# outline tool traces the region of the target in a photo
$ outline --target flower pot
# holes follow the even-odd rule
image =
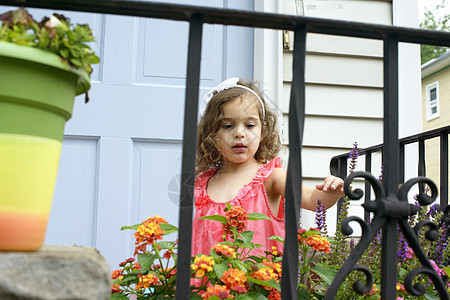
[[[71,117],[76,90],[78,75],[71,71],[67,63],[63,62],[57,55],[37,49],[0,41],[0,208],[0,251],[33,251],[39,249],[43,243],[55,185],[65,123]]]

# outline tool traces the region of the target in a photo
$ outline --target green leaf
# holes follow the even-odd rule
[[[137,254],[137,259],[139,264],[143,270],[149,270],[153,264],[154,260],[159,256],[155,254]]]
[[[247,272],[247,265],[241,261],[237,260],[233,260],[232,262],[231,260],[231,266],[232,264],[233,268],[239,269],[243,271]]]
[[[336,275],[336,270],[334,266],[325,266],[321,264],[317,264],[311,268],[311,270],[322,278],[325,283],[327,283],[327,285],[331,285],[332,282]]]
[[[303,289],[300,289],[298,292],[297,299],[300,300],[307,300],[311,299],[311,296],[309,292]]]
[[[162,249],[169,249],[174,246],[175,243],[171,241],[160,241],[162,242],[158,242],[158,246]]]
[[[430,293],[426,293],[423,295],[425,299],[430,300],[439,300],[439,297],[435,296],[437,295],[428,294]]]
[[[272,240],[280,242],[283,242],[284,244],[284,239],[282,237],[275,235],[267,238],[268,240]]]
[[[443,269],[445,270],[447,277],[450,277],[450,267],[444,266]]]
[[[122,285],[125,283],[136,280],[137,278],[136,276],[132,275],[125,275],[123,279],[121,280],[119,284]]]
[[[111,294],[110,299],[111,300],[129,300],[129,298],[121,293],[114,293],[116,294]]]
[[[247,277],[247,281],[263,286],[266,286],[274,288],[278,290],[281,290],[281,288],[280,284],[273,279],[266,281],[256,279],[252,277]]]
[[[243,300],[247,299],[250,300],[267,300],[267,298],[265,296],[258,292],[251,292],[244,294],[240,295],[236,298],[234,299]]]
[[[190,299],[193,300],[202,300],[202,297],[196,293],[191,293]],[[212,299],[214,298],[210,298],[208,299]]]
[[[249,213],[248,216],[248,220],[272,220],[269,217],[263,214],[259,213]]]
[[[251,242],[253,238],[254,232],[252,231],[245,231],[241,233],[240,234],[240,235],[244,241],[245,244],[250,243],[251,243]]]
[[[213,268],[218,278],[220,278],[222,277],[224,272],[228,270],[230,268],[227,265],[222,263],[223,264],[215,264],[214,263]]]
[[[129,226],[123,226],[122,225],[121,230],[129,230],[127,229],[137,230],[137,228],[142,224],[135,224],[137,225]]]
[[[226,224],[227,220],[226,217],[219,215],[214,215],[210,216],[206,216],[198,218],[198,219],[202,219],[218,221],[222,223],[222,224]]]
[[[72,58],[68,60],[76,67],[81,67],[82,65],[81,61],[80,59]]]
[[[166,235],[174,232],[178,232],[178,228],[177,227],[167,223],[160,223],[159,225],[164,232],[165,232],[164,235]]]
[[[69,55],[69,51],[66,49],[61,49],[59,52],[59,53],[63,58],[68,59]]]

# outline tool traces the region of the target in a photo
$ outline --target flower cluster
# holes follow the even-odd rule
[[[279,276],[276,278],[281,278],[282,271],[281,264],[282,263],[277,263],[270,261],[266,260],[268,259],[263,259],[262,264],[273,269],[273,271]]]
[[[318,199],[317,205],[315,213],[315,222],[317,229],[318,229],[326,235],[327,233],[326,214],[325,204],[322,203],[320,199]]]
[[[203,299],[209,299],[214,297],[218,297],[220,299],[232,299],[235,297],[234,296],[230,294],[230,290],[225,286],[220,286],[222,285],[215,284],[214,286],[210,287],[207,288],[207,290],[202,296]]]
[[[227,222],[223,224],[223,228],[224,234],[228,235],[233,234],[233,229],[231,228],[236,228],[238,234],[245,230],[246,226],[245,222],[247,221],[248,217],[248,215],[244,208],[240,206],[233,206],[229,208],[227,207],[225,210],[225,215]]]
[[[317,251],[321,251],[327,253],[329,253],[330,249],[330,244],[326,238],[318,235],[311,235],[306,238],[306,244],[310,245],[313,249]]]
[[[212,257],[208,257],[204,255],[200,255],[202,256],[196,256],[194,260],[193,264],[191,264],[191,268],[195,273],[196,271],[195,276],[198,277],[202,277],[207,273],[213,271],[213,269],[214,261]]]
[[[321,236],[321,231],[317,228],[312,228],[312,227],[308,230],[301,228],[298,231],[298,241],[300,245],[305,244],[311,246],[314,250],[329,253],[330,249],[330,244],[327,239],[326,237]]]
[[[161,284],[158,277],[153,273],[152,274],[144,275],[143,275],[137,278],[139,279],[138,283],[135,288],[136,290],[145,289],[146,289],[154,285],[159,285]]]
[[[221,244],[217,244],[212,248],[216,254],[225,256],[226,257],[236,258],[236,250],[226,245]]]
[[[116,298],[111,297],[111,299],[123,299],[127,295],[135,295],[140,299],[139,297],[147,297],[150,295],[166,295],[170,297],[175,295],[175,287],[173,284],[176,278],[176,269],[171,261],[173,259],[176,265],[177,254],[176,252],[178,241],[172,242],[167,241],[157,242],[163,239],[163,236],[178,231],[175,226],[168,224],[165,219],[159,216],[149,217],[149,218],[141,223],[131,226],[125,226],[121,229],[131,229],[135,230],[134,236],[136,240],[135,244],[136,248],[134,254],[138,258],[129,258],[119,264],[119,269],[113,271],[111,275],[113,280],[112,287],[112,293]]]
[[[153,244],[155,240],[161,240],[164,234],[164,230],[162,230],[159,224],[163,223],[167,223],[164,218],[158,216],[150,217],[141,224],[137,229],[134,235],[136,239],[135,246],[135,251],[134,256],[138,253],[144,253],[149,245]]]
[[[249,236],[249,232],[241,232],[246,221],[268,220],[268,217],[257,213],[248,213],[241,207],[234,207],[228,204],[223,216],[211,216],[205,217],[230,225],[229,229],[233,234],[228,239],[218,243],[212,247],[209,255],[201,254],[192,257],[190,268],[191,272],[191,298],[216,299],[252,299],[257,295],[264,297],[259,299],[280,299],[281,260],[280,253],[276,247],[266,254],[261,256],[251,255],[249,249],[253,249],[261,246],[243,239]],[[177,228],[167,223],[163,217],[155,216],[147,219],[140,224],[122,227],[122,229],[131,229],[135,230],[136,245],[135,258],[129,258],[119,264],[119,269],[113,271],[111,275],[113,280],[111,299],[123,299],[133,294],[139,299],[147,298],[154,299],[174,297],[176,281],[177,243],[161,240],[165,235],[177,231]]]
[[[229,289],[237,292],[238,293],[246,293],[248,285],[246,276],[245,271],[237,269],[231,268],[224,272],[223,271],[223,275],[220,279],[226,286]]]
[[[252,277],[259,280],[268,281],[272,279],[278,281],[279,277],[280,277],[278,273],[272,268],[268,267],[264,267],[262,268],[261,268],[252,274]],[[265,286],[264,288],[268,290],[272,290],[273,288],[269,286]]]

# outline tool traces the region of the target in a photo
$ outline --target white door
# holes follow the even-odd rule
[[[161,215],[173,225],[178,224],[178,187],[176,179],[180,171],[187,54],[188,23],[184,22],[71,12],[61,12],[71,18],[72,23],[88,23],[93,27],[97,42],[93,47],[101,58],[101,64],[94,69],[89,103],[85,105],[83,96],[76,99],[73,116],[66,126],[58,178],[45,243],[49,244],[90,246],[98,249],[114,270],[120,261],[132,256],[134,249],[134,242],[131,231],[120,231],[121,226],[136,224],[150,216]],[[234,76],[251,79],[253,72],[253,29],[204,24],[203,35],[201,80],[201,96],[224,78]],[[253,10],[253,1],[186,0],[177,3]],[[48,10],[30,9],[36,19],[49,14]],[[0,11],[9,9],[3,6]]]

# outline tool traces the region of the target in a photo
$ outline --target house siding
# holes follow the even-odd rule
[[[383,45],[382,41],[357,38],[332,36],[317,34],[308,34],[306,50],[306,99],[305,108],[306,114],[302,154],[303,158],[302,165],[303,179],[305,184],[312,186],[320,182],[330,173],[329,164],[332,157],[351,150],[353,143],[357,141],[360,148],[371,146],[382,142],[383,120]],[[305,16],[323,17],[343,20],[369,22],[381,24],[392,24],[392,3],[387,1],[311,1],[304,0]],[[283,158],[286,162],[289,154],[288,125],[288,116],[290,92],[290,86],[292,78],[292,44],[288,49],[284,48],[283,59],[283,105],[282,110]],[[330,235],[335,233],[336,207],[328,210],[328,228]],[[302,227],[313,226],[315,213],[302,210]],[[359,202],[351,202],[349,214],[363,216],[363,210]],[[295,13],[294,1],[285,0],[284,13]],[[364,170],[364,160],[360,159],[357,169]],[[374,166],[373,174],[378,175],[380,167]],[[290,40],[293,41],[293,34],[290,32]]]
[[[434,73],[422,79],[422,114],[423,130],[426,131],[439,128],[450,125],[450,64]],[[425,142],[426,176],[432,180],[439,188],[440,184],[440,142],[438,138],[434,138]],[[439,85],[439,117],[427,121],[426,107],[426,86],[437,81]]]

